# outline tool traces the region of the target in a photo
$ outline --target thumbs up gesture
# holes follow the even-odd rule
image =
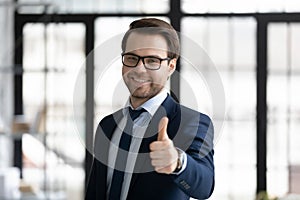
[[[173,141],[169,138],[167,133],[168,119],[167,117],[163,117],[160,121],[158,129],[158,136],[157,141],[155,141],[150,144],[150,148],[151,152],[150,153],[151,163],[154,168],[156,172],[161,173],[169,174],[173,172],[176,169],[177,165],[178,153],[175,147],[174,146]]]

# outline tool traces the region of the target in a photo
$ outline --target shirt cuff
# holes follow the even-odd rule
[[[182,150],[176,147],[177,151],[180,151],[182,154],[183,155],[182,166],[180,170],[181,171],[171,173],[171,174],[178,175],[182,173],[185,169],[187,165],[187,154]]]

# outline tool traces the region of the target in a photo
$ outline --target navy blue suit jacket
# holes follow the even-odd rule
[[[174,101],[169,95],[159,108],[153,117],[147,129],[139,151],[140,155],[138,157],[135,166],[135,172],[132,177],[127,198],[129,200],[184,200],[190,197],[198,199],[206,199],[212,194],[214,187],[213,140],[213,126],[209,117],[203,114],[183,106]],[[107,168],[108,152],[110,141],[119,121],[123,116],[122,111],[120,110],[102,119],[97,129],[95,140],[94,159],[88,183],[85,200],[105,200],[107,189]],[[149,147],[150,143],[157,140],[158,124],[160,120],[163,116],[167,116],[169,120],[167,131],[169,138],[173,140],[174,146],[184,150],[187,154],[187,165],[185,170],[178,175],[170,174],[172,175],[161,174],[154,171],[148,154],[142,154],[150,152]]]

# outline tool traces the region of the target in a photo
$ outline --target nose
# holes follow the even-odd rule
[[[146,69],[142,60],[143,59],[140,59],[136,67],[135,68],[136,70],[141,71],[146,71]]]
[[[143,61],[144,60],[140,59],[137,65],[137,67],[142,66],[144,66]]]

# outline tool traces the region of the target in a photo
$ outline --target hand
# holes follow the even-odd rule
[[[168,174],[173,173],[177,166],[178,153],[175,147],[174,146],[173,141],[169,138],[167,133],[168,119],[167,117],[163,117],[160,121],[158,129],[159,130],[158,135],[157,141],[155,141],[150,144],[150,148],[151,152],[150,153],[151,163],[154,168],[156,172]]]

